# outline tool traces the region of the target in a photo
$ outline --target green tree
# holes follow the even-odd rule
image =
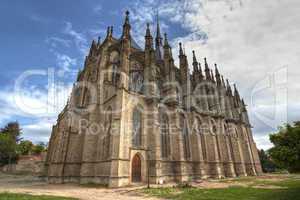
[[[22,133],[18,122],[17,121],[15,122],[9,122],[5,127],[0,130],[0,132],[5,134],[9,134],[16,143],[22,140],[21,139],[20,137]]]
[[[39,143],[33,146],[32,151],[34,154],[39,154],[45,151],[46,147],[46,145],[42,142]]]
[[[21,141],[17,146],[17,153],[20,155],[27,155],[31,153],[34,146],[32,142],[27,140],[23,140],[25,141]]]
[[[22,133],[18,122],[9,122],[5,127],[0,129],[0,165],[9,164],[16,161],[17,157],[16,150],[17,144],[21,139],[20,137]]]
[[[10,135],[2,133],[0,133],[0,165],[4,165],[9,164],[16,161],[16,153],[15,148],[16,150],[16,144],[12,137]]]
[[[263,172],[266,173],[275,172],[278,168],[275,163],[274,163],[270,157],[269,153],[265,151],[262,148],[259,152],[258,150],[260,160],[262,167]]]
[[[286,169],[290,172],[292,173],[296,172],[300,172],[300,122],[295,122],[294,125],[287,124],[279,129],[278,133],[272,134],[270,136],[270,140],[274,145],[274,147],[269,150],[270,155],[273,161],[279,166]]]

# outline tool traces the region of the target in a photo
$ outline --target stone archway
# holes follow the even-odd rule
[[[140,158],[139,154],[137,154],[133,157],[132,161],[131,178],[132,182],[141,182],[142,180],[142,169],[141,156]]]

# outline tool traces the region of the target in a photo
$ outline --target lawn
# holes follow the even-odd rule
[[[246,183],[250,183],[243,186],[231,186],[227,188],[213,189],[204,189],[192,187],[188,188],[180,188],[176,187],[170,188],[166,188],[146,189],[142,191],[149,195],[168,199],[181,200],[300,200],[300,180],[299,176],[290,176],[289,178],[273,181],[275,180],[249,178],[235,179],[234,182],[239,183],[239,182]]]
[[[77,200],[79,199],[63,197],[49,196],[41,195],[43,196],[35,196],[26,194],[22,194],[6,193],[0,193],[0,200]]]

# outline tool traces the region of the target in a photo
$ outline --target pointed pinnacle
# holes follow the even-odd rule
[[[197,63],[197,58],[196,57],[194,49],[192,52],[193,54],[193,62],[196,63]]]
[[[222,85],[225,87],[226,86],[225,83],[223,75],[221,77],[222,81]]]
[[[210,68],[208,67],[207,58],[205,56],[204,60],[205,64],[205,69],[206,69]]]
[[[164,44],[165,46],[169,46],[167,35],[167,33],[164,33]]]
[[[108,26],[107,29],[107,38],[109,36],[110,32],[110,26]]]
[[[183,53],[182,44],[180,41],[179,46],[179,55],[185,55]]]
[[[217,64],[215,64],[215,72],[216,76],[219,76],[220,75],[218,69]]]
[[[213,71],[214,70],[210,69],[212,81],[215,81],[214,74],[213,75]]]
[[[125,21],[124,25],[129,25],[129,16],[130,12],[128,10],[124,13],[126,14]]]
[[[112,37],[113,33],[113,26],[111,26],[110,29],[110,34]]]
[[[146,37],[151,37],[150,25],[151,24],[147,23],[146,33]]]
[[[199,72],[203,73],[202,72],[202,69],[200,61],[198,64]]]

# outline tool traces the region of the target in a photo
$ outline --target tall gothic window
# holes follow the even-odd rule
[[[142,93],[143,91],[143,76],[141,71],[133,70],[130,73],[130,79],[129,90],[137,93]]]
[[[118,78],[118,68],[116,64],[113,64],[112,67],[112,84],[115,85],[117,84],[118,80],[119,76]]]
[[[180,105],[181,103],[181,95],[179,90],[177,86],[176,89],[176,100]]]
[[[167,114],[163,113],[161,113],[160,118],[160,124],[161,142],[161,152],[162,158],[168,158],[170,155],[170,141],[169,126],[169,122]]]
[[[180,121],[182,129],[183,141],[184,151],[184,155],[185,159],[189,159],[191,157],[190,148],[189,133],[188,128],[188,124],[187,120],[183,114],[181,114],[181,118]]]
[[[201,141],[201,146],[203,158],[205,160],[207,160],[207,155],[206,144],[206,140],[203,129],[202,128],[202,123],[200,119],[199,118],[195,118],[197,119],[197,131],[200,137]]]
[[[135,108],[133,112],[133,120],[132,137],[132,146],[136,147],[140,147],[142,142],[141,143],[142,127],[142,114],[139,109]]]
[[[111,153],[111,149],[110,142],[111,138],[112,120],[112,110],[110,106],[105,112],[105,123],[104,125],[105,129],[103,141],[103,152],[102,150],[103,155],[103,159],[107,159],[109,158]]]

